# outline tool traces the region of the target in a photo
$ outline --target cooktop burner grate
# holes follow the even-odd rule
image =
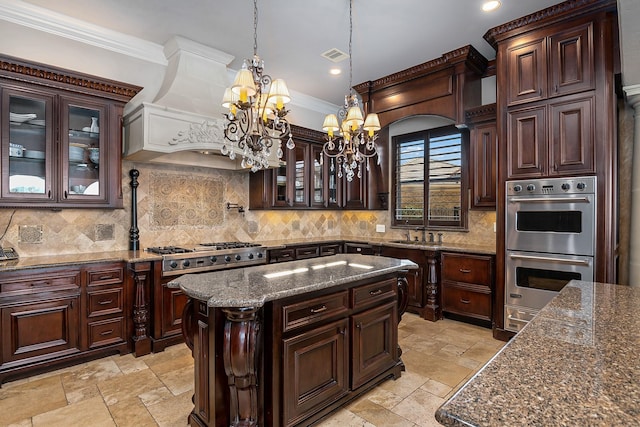
[[[185,253],[194,252],[194,250],[175,246],[166,246],[162,247],[151,247],[147,248],[147,251],[158,254],[166,255],[168,254],[172,254]]]
[[[212,243],[200,243],[199,246],[205,247],[211,249],[220,250],[229,249],[242,248],[257,247],[262,245],[256,243],[238,242],[216,242]]]

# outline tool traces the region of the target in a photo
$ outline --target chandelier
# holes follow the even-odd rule
[[[355,176],[362,177],[362,164],[365,163],[366,170],[369,170],[369,159],[377,155],[377,150],[375,142],[378,136],[375,132],[381,129],[380,123],[377,114],[371,112],[364,120],[362,110],[358,103],[358,98],[352,87],[352,64],[353,0],[350,0],[349,31],[349,95],[345,95],[345,105],[337,112],[343,122],[339,123],[338,118],[335,114],[330,114],[325,117],[323,124],[323,131],[327,132],[326,141],[323,146],[321,162],[326,155],[331,161],[330,170],[334,173],[337,164],[339,179],[346,175],[347,181],[352,181]],[[381,162],[378,156],[377,163]]]
[[[222,103],[223,107],[229,110],[225,115],[224,134],[225,143],[221,149],[222,155],[228,155],[230,159],[235,159],[237,148],[242,152],[242,167],[250,168],[254,172],[260,169],[269,167],[269,159],[275,146],[278,159],[282,158],[283,154],[282,145],[282,138],[288,135],[287,148],[291,150],[295,146],[293,141],[289,123],[285,118],[289,111],[285,109],[285,104],[291,100],[285,81],[281,79],[272,80],[269,75],[263,74],[264,62],[257,54],[257,27],[258,15],[257,0],[254,0],[254,54],[251,60],[245,59],[242,67],[238,72],[232,85],[225,90]]]

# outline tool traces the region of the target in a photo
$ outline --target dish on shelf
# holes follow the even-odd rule
[[[46,123],[45,120],[29,120],[29,124],[40,126],[45,126]]]
[[[44,159],[45,157],[45,153],[44,151],[30,150],[23,150],[23,157],[31,159]]]
[[[88,195],[99,195],[99,181],[96,181],[91,184],[84,190],[83,194]]]
[[[41,178],[36,176],[26,175],[13,175],[9,177],[9,184],[10,192],[15,193],[32,193],[45,194],[45,180]]]
[[[10,111],[10,121],[19,123],[23,123],[37,118],[37,115],[32,113],[30,114],[23,114],[11,113]]]
[[[12,157],[23,157],[24,152],[24,148],[22,145],[18,144],[10,143],[9,156]]]
[[[85,158],[85,149],[83,145],[83,147],[79,147],[75,145],[70,144],[69,149],[69,161],[74,162],[84,162]]]

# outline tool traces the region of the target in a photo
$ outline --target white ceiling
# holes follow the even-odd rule
[[[353,85],[373,80],[427,61],[470,43],[488,59],[495,58],[495,52],[482,37],[488,29],[560,2],[556,0],[502,0],[502,7],[493,13],[481,12],[481,0],[353,0]],[[338,105],[342,103],[349,86],[349,60],[337,64],[344,70],[341,76],[330,76],[328,70],[336,65],[320,55],[333,47],[348,53],[349,0],[258,0],[258,54],[265,60],[265,72],[275,78],[284,78],[291,89]],[[173,35],[179,35],[235,56],[235,60],[228,66],[232,69],[239,69],[243,59],[253,55],[253,2],[249,0],[94,0],[25,0],[25,2],[106,28],[162,45]]]

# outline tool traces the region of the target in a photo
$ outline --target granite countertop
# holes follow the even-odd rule
[[[325,257],[274,264],[261,265],[235,269],[183,275],[169,282],[167,286],[180,289],[190,297],[207,302],[209,307],[261,307],[268,301],[328,288],[364,279],[380,276],[391,272],[417,268],[417,264],[410,261],[385,257],[354,254],[340,254]]]
[[[572,280],[549,304],[464,386],[437,410],[436,419],[445,426],[512,426],[516,425],[555,426],[567,425],[596,426],[623,426],[640,425],[640,342],[639,338],[640,324],[640,289],[625,286]]]
[[[25,257],[21,257],[16,260],[0,261],[0,272],[38,268],[42,268],[69,265],[77,265],[101,262],[140,262],[158,260],[163,258],[159,255],[154,254],[144,251],[105,251],[107,252],[86,253]]]

